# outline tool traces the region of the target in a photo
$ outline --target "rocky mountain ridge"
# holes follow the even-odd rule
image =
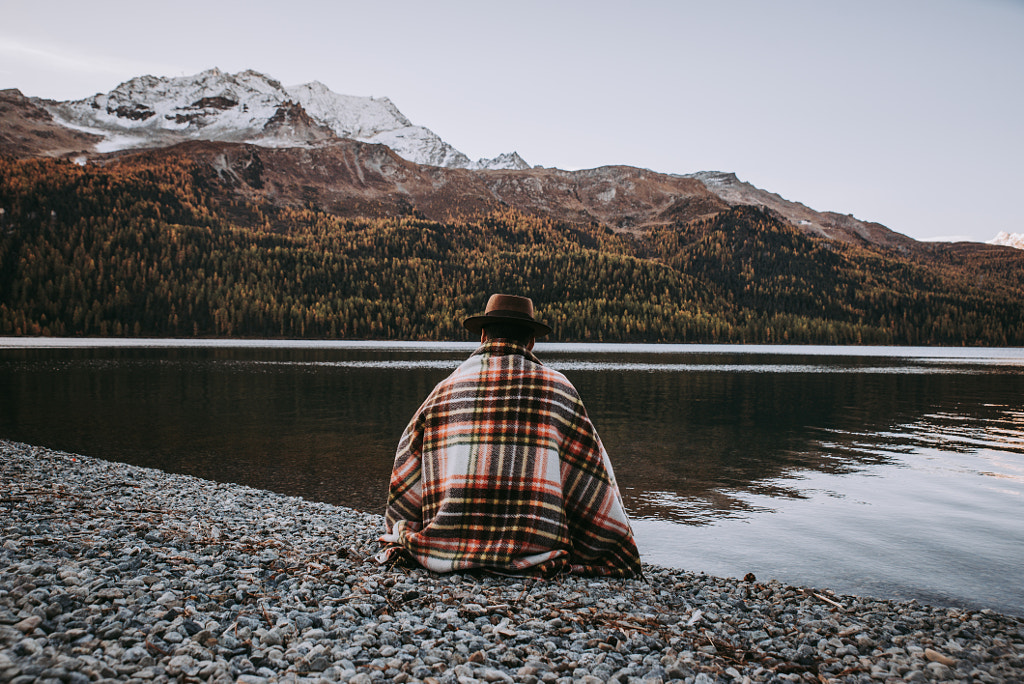
[[[818,212],[800,203],[787,200],[775,193],[763,190],[740,180],[733,173],[711,172],[697,172],[685,176],[699,180],[714,194],[731,206],[750,205],[767,207],[783,216],[796,227],[812,234],[853,243],[869,243],[903,250],[912,246],[917,241],[891,230],[881,224],[862,221],[849,214],[845,215],[833,212]]]
[[[815,211],[744,183],[731,174],[712,172],[688,175],[664,174],[629,166],[609,166],[572,171],[550,168],[515,170],[476,170],[416,164],[401,157],[387,146],[340,138],[313,146],[285,148],[222,142],[194,141],[156,150],[126,151],[110,156],[105,163],[150,163],[164,159],[188,159],[209,170],[211,180],[225,196],[267,201],[277,206],[312,207],[340,216],[384,216],[413,215],[440,221],[456,216],[478,215],[508,206],[524,213],[572,223],[598,223],[618,232],[642,236],[648,229],[712,217],[738,205],[764,206],[803,232],[851,244],[872,245],[903,251],[913,249],[917,242],[877,224],[867,224],[851,217]]]
[[[263,159],[266,173],[282,177],[275,192],[281,200],[292,204],[316,195],[348,215],[364,201],[346,204],[337,198],[376,198],[367,206],[388,207],[386,214],[414,210],[438,218],[473,207],[508,205],[561,220],[603,222],[619,232],[641,232],[649,227],[711,215],[731,206],[751,205],[765,207],[808,234],[860,245],[872,245],[903,252],[919,247],[918,242],[877,223],[862,221],[849,214],[820,212],[740,180],[732,173],[709,171],[680,175],[622,166],[573,171],[532,168],[514,151],[474,162],[428,129],[414,124],[388,99],[337,94],[319,81],[286,87],[269,76],[250,70],[231,75],[214,68],[195,75],[172,78],[142,76],[126,81],[110,92],[75,101],[60,102],[27,97],[15,89],[0,91],[0,153],[17,157],[58,156],[98,162],[185,143],[233,143],[238,149],[198,146],[183,147],[203,156],[216,148],[223,157]],[[356,153],[351,142],[385,146],[397,156],[389,162],[382,151]],[[333,178],[309,163],[318,158],[337,174]],[[358,161],[353,169],[335,164],[341,158]],[[403,171],[392,178],[382,172],[384,168]]]
[[[50,113],[37,106],[17,89],[0,89],[0,153],[17,158],[78,156],[86,153],[103,140],[101,135],[84,132],[57,124]]]
[[[461,168],[530,168],[516,153],[508,153],[474,162],[425,127],[413,125],[389,99],[336,94],[319,81],[286,87],[269,76],[250,70],[231,75],[215,68],[190,76],[167,78],[141,76],[122,83],[112,91],[76,101],[58,101],[30,98],[33,104],[49,113],[55,123],[71,130],[102,136],[94,146],[95,152],[105,153],[131,149],[161,147],[189,140],[246,142],[273,147],[311,146],[334,137],[388,145],[402,157],[421,164]],[[299,126],[279,125],[290,118],[302,122]]]

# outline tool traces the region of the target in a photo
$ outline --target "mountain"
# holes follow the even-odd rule
[[[1013,234],[1002,231],[997,234],[997,236],[988,242],[988,244],[1008,246],[1018,249],[1024,249],[1024,234],[1015,233]]]
[[[102,136],[72,129],[55,122],[51,114],[38,106],[16,89],[0,90],[0,152],[19,158],[27,158],[39,156],[61,156],[79,154],[103,140]]]
[[[731,206],[753,205],[770,208],[786,218],[791,224],[809,233],[849,243],[878,245],[900,249],[907,249],[916,243],[913,239],[893,231],[878,223],[860,221],[851,215],[844,215],[832,212],[818,212],[798,203],[787,200],[778,195],[741,181],[733,173],[713,172],[700,172],[686,175],[701,181],[712,192]]]
[[[521,175],[493,177],[450,176],[425,168],[411,173],[448,184],[438,197],[424,196],[431,184],[394,188],[398,199],[425,211],[460,194],[476,197],[479,186],[486,186],[491,200],[536,213],[545,211],[559,219],[598,221],[622,231],[642,231],[651,226],[693,218],[728,207],[751,205],[769,208],[802,231],[847,243],[889,247],[901,250],[915,249],[916,242],[879,224],[832,212],[819,212],[739,180],[735,174],[708,171],[679,176],[626,167],[605,167],[582,171],[531,168],[515,151],[474,162],[434,133],[409,121],[389,99],[337,94],[319,82],[286,87],[269,76],[250,70],[231,75],[213,68],[196,75],[173,78],[142,76],[129,80],[108,93],[76,101],[61,102],[21,97],[26,117],[47,117],[46,134],[54,133],[52,149],[36,138],[34,146],[0,141],[0,151],[17,156],[76,155],[82,159],[133,150],[163,148],[187,141],[231,142],[281,149],[327,150],[307,157],[335,156],[339,139],[384,145],[405,160],[427,167],[479,171],[498,170],[521,171]],[[321,175],[303,183],[328,195],[361,194],[352,187],[340,188]],[[281,158],[291,173],[301,176],[317,173]],[[704,186],[697,201],[692,180]],[[462,203],[476,201],[463,196]]]
[[[425,127],[412,124],[389,99],[338,94],[319,82],[286,87],[269,76],[250,70],[231,75],[212,68],[196,75],[171,78],[143,76],[126,81],[110,92],[75,101],[60,102],[20,96],[26,117],[47,117],[46,135],[53,134],[52,147],[45,145],[41,130],[31,146],[17,143],[26,136],[16,135],[6,143],[0,139],[0,151],[17,156],[73,155],[83,159],[116,152],[167,147],[182,142],[197,140],[254,144],[266,148],[314,148],[333,145],[338,138],[385,145],[407,161],[430,167],[475,170],[510,170],[528,172],[521,176],[486,181],[498,200],[538,209],[547,205],[560,218],[603,221],[620,230],[633,231],[692,216],[692,185],[669,179],[670,175],[623,167],[568,172],[555,169],[532,172],[530,165],[515,152],[473,161]],[[855,244],[872,244],[903,249],[912,248],[914,241],[883,226],[833,212],[819,212],[739,180],[733,173],[700,172],[678,177],[698,181],[719,200],[716,207],[752,205],[767,207],[807,233]],[[606,186],[594,196],[578,195],[571,185],[582,178],[591,186],[604,182]],[[634,188],[625,176],[646,178]],[[678,186],[686,188],[680,195],[669,198]],[[431,202],[412,199],[420,208]],[[654,178],[659,189],[649,196]]]
[[[166,149],[131,153],[80,166],[64,159],[0,160],[0,335],[188,336],[383,339],[468,339],[458,322],[494,291],[528,292],[560,341],[1024,345],[1024,251],[983,244],[984,258],[960,245],[902,255],[891,249],[850,244],[799,231],[776,212],[763,207],[727,206],[695,179],[650,177],[635,168],[611,167],[569,177],[512,171],[474,171],[414,165],[382,146],[343,140],[321,147],[289,150],[234,143],[194,141]],[[657,219],[662,197],[687,191],[689,200],[666,208],[674,219],[640,229],[614,231],[599,221],[556,219],[542,201],[568,212],[606,210],[622,217],[643,213]],[[628,187],[649,198],[645,206],[611,196]],[[343,189],[333,197],[314,181],[318,172]],[[580,193],[579,199],[554,201],[559,183]],[[413,206],[410,197],[429,198],[433,189],[437,205]],[[502,196],[536,208],[533,216],[509,204]],[[401,185],[417,186],[408,195],[394,192]],[[471,192],[454,186],[476,179]],[[296,168],[308,169],[302,178],[290,178]],[[443,220],[424,215],[445,211]]]
[[[611,166],[572,171],[548,168],[517,170],[474,170],[414,164],[385,146],[340,139],[312,146],[270,148],[253,144],[195,142],[154,150],[122,152],[116,156],[120,163],[153,163],[158,160],[191,160],[207,168],[224,195],[247,199],[259,197],[278,206],[309,207],[346,217],[414,215],[435,220],[484,213],[499,208],[513,208],[522,213],[574,223],[594,223],[640,238],[652,228],[676,225],[722,213],[731,207],[752,205],[767,208],[804,233],[849,244],[889,248],[905,252],[920,249],[922,245],[883,226],[832,213],[820,213],[738,180],[733,174],[705,173],[687,175],[663,174],[630,166]]]
[[[1024,345],[1024,249],[981,243],[920,243],[882,226],[834,212],[819,212],[722,172],[665,174],[623,165],[571,171],[528,166],[515,152],[474,163],[427,129],[413,124],[387,99],[338,95],[317,82],[289,88],[255,71],[229,75],[213,69],[188,78],[134,78],[108,93],[73,102],[46,101],[0,90],[0,334],[323,337],[460,339],[459,316],[482,307],[485,293],[498,290],[530,292],[564,340],[613,341]]]
[[[231,75],[214,68],[195,75],[171,78],[143,76],[126,81],[108,93],[70,102],[32,99],[32,103],[49,114],[56,123],[74,131],[102,137],[92,147],[94,152],[105,153],[129,149],[161,147],[188,140],[246,142],[275,147],[309,146],[336,137],[386,144],[405,159],[421,164],[460,168],[530,168],[516,153],[507,153],[491,159],[471,160],[425,127],[413,125],[388,98],[359,97],[337,94],[318,82],[286,87],[269,76],[250,70]]]
[[[311,209],[349,218],[411,216],[440,221],[455,217],[480,215],[510,208],[525,214],[571,223],[600,224],[621,233],[640,233],[651,228],[708,217],[730,208],[696,179],[656,173],[623,165],[576,171],[543,168],[523,170],[472,170],[422,165],[409,162],[384,145],[340,139],[313,147],[269,148],[249,144],[197,141],[161,149],[122,153],[106,162],[131,167],[190,163],[219,201],[226,206],[241,201],[254,201],[280,207]]]

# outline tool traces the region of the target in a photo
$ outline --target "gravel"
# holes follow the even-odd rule
[[[799,588],[753,578],[729,579],[646,565],[644,580],[610,580],[569,576],[543,580],[475,574],[435,575],[419,569],[378,566],[372,559],[383,524],[380,516],[231,484],[223,484],[0,440],[0,682],[83,684],[96,681],[165,682],[423,682],[448,684],[482,682],[569,683],[626,682],[1024,682],[1024,622],[1008,615],[833,594],[826,589]]]

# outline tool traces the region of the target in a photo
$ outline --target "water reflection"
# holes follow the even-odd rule
[[[840,474],[868,466],[891,462],[902,441],[894,438],[886,451],[860,442],[860,434],[885,434],[894,426],[941,413],[942,406],[960,407],[968,395],[1020,388],[1019,376],[921,373],[919,367],[908,373],[661,373],[570,373],[588,403],[592,416],[617,464],[617,474],[630,510],[641,517],[703,524],[753,508],[733,491],[789,498],[802,496],[799,481],[786,475],[808,470]],[[974,421],[989,419],[999,410],[979,405],[963,418]],[[698,500],[700,505],[679,504],[689,498]],[[672,496],[655,497],[654,492],[670,492]]]
[[[545,345],[538,351],[543,361],[567,374],[577,387],[610,453],[648,560],[727,574],[743,574],[757,567],[798,582],[821,575],[832,587],[850,572],[850,586],[892,591],[901,580],[879,566],[863,566],[862,557],[879,558],[908,573],[900,554],[912,552],[933,559],[918,564],[963,568],[959,592],[981,575],[1024,563],[1024,534],[1018,529],[1024,491],[1024,353],[1019,350],[861,350],[813,348],[801,353],[709,347],[688,350],[641,347],[634,349]],[[406,422],[431,388],[468,355],[473,345],[304,345],[112,347],[0,348],[0,436],[130,463],[254,486],[382,513],[395,445]],[[958,594],[940,586],[932,592],[953,601]],[[841,567],[825,572],[830,559],[842,559]],[[893,521],[911,536],[893,535]]]
[[[807,470],[837,474],[892,461],[900,452],[925,444],[969,450],[1001,440],[1019,452],[1021,412],[998,398],[1020,400],[1021,378],[1015,359],[1002,358],[997,367],[941,358],[744,353],[598,353],[551,346],[543,359],[573,379],[613,458],[627,506],[635,517],[700,524],[763,510],[736,493],[782,498],[803,498],[800,481],[791,474]],[[431,349],[284,347],[223,348],[209,347],[42,349],[0,349],[0,377],[9,389],[0,400],[0,434],[6,437],[216,479],[227,479],[377,512],[381,511],[394,448],[408,418],[432,387],[464,358],[470,345]]]

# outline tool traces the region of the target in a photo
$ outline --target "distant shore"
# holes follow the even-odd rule
[[[418,569],[381,567],[372,560],[383,519],[341,507],[0,440],[0,681],[22,684],[43,679],[78,684],[97,681],[392,682],[696,682],[1024,681],[1024,620],[1002,614],[846,596],[771,582],[719,578],[646,565],[644,581],[572,577],[542,580],[473,575],[437,576]]]

